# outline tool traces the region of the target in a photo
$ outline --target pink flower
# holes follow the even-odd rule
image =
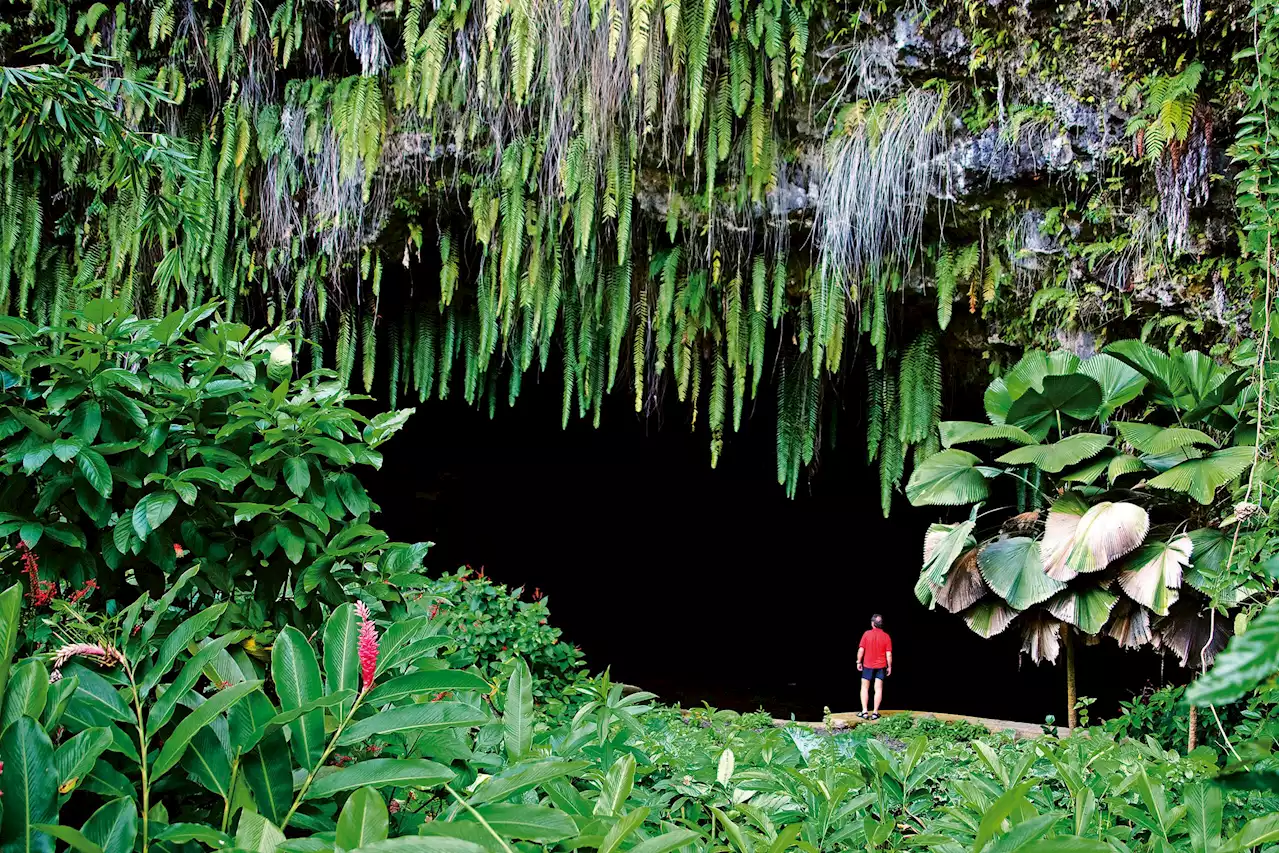
[[[362,601],[355,604],[357,615],[361,618],[361,623],[358,641],[358,654],[362,672],[363,690],[367,691],[372,685],[375,677],[378,652],[378,636],[367,607]]]

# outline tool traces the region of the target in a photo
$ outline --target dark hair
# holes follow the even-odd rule
[[[873,626],[880,629],[883,625],[883,619],[882,615],[877,613],[878,614],[873,614],[871,621]]]

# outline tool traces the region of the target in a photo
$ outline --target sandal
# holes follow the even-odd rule
[[[880,714],[873,712],[867,718],[871,720],[876,720],[880,719]]]
[[[856,716],[861,719],[868,719],[869,717],[868,712],[862,711],[864,712],[859,712]]]

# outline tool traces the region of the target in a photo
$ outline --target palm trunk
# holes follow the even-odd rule
[[[1198,746],[1198,708],[1192,704],[1189,710],[1188,720],[1189,726],[1187,750],[1188,755]]]
[[[1071,630],[1069,625],[1063,623],[1061,627],[1062,638],[1065,648],[1066,655],[1067,685],[1067,718],[1069,731],[1074,731],[1078,723],[1078,715],[1076,707],[1077,696],[1076,685],[1075,652]]]

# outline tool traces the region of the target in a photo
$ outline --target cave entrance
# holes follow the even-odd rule
[[[773,403],[765,390],[742,431],[727,440],[717,469],[709,468],[706,428],[692,432],[680,406],[667,406],[665,422],[637,417],[624,393],[607,397],[600,428],[574,417],[562,431],[560,379],[553,372],[530,377],[515,409],[500,405],[494,418],[456,398],[429,402],[384,449],[387,463],[370,485],[386,529],[394,539],[437,542],[426,562],[437,571],[468,564],[501,582],[544,591],[566,640],[582,647],[593,672],[611,665],[613,678],[657,692],[664,701],[747,710],[763,708],[777,716],[819,720],[823,709],[857,709],[856,647],[873,611],[882,613],[895,644],[896,672],[888,684],[885,707],[961,713],[1038,723],[1049,713],[1064,721],[1064,668],[1020,662],[1018,630],[983,641],[951,613],[923,608],[911,592],[920,568],[922,534],[939,513],[913,508],[899,495],[888,520],[880,515],[878,475],[864,463],[865,439],[856,401],[846,401],[833,447],[824,447],[820,473],[790,501],[776,482]],[[1115,715],[1122,700],[1179,672],[1150,652],[1126,653],[1109,642],[1079,650],[1079,695],[1097,697],[1093,718]]]

